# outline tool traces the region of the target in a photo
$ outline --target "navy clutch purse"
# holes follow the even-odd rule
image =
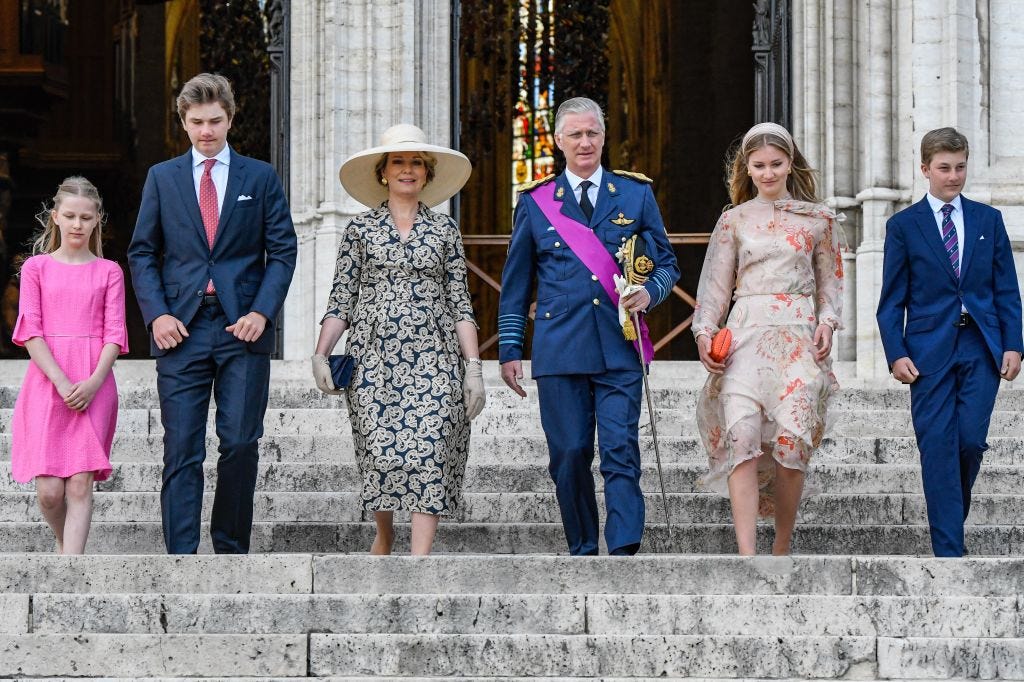
[[[352,375],[354,367],[354,358],[350,354],[329,355],[328,362],[333,382],[336,389],[347,388],[351,382]]]

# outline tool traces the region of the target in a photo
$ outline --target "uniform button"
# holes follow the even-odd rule
[[[598,281],[598,279],[599,279],[597,275],[592,275],[591,278],[594,281]]]
[[[208,263],[210,266],[214,266],[214,259],[213,261],[212,259],[208,261]]]
[[[553,243],[556,248],[561,246],[560,242],[557,241]]]
[[[625,243],[626,241],[626,237],[621,237],[621,242]]]
[[[593,298],[593,304],[595,305],[599,305],[600,303],[599,299],[595,298],[594,300]]]
[[[551,313],[550,312],[546,312],[544,316],[545,318],[549,318],[551,317]]]
[[[201,289],[199,290],[197,290],[196,295],[198,296],[202,296],[204,295],[204,291]]]

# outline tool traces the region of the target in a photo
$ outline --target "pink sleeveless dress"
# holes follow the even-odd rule
[[[124,279],[120,266],[111,260],[98,259],[86,264],[63,264],[49,255],[38,255],[27,260],[22,266],[18,318],[13,337],[14,343],[22,346],[32,337],[42,337],[72,384],[87,379],[96,367],[102,347],[108,343],[118,344],[123,355],[128,349],[124,302]],[[55,387],[35,363],[30,362],[17,399],[12,420],[12,477],[20,483],[27,483],[39,475],[66,478],[81,472],[94,471],[96,480],[106,480],[112,471],[109,457],[117,419],[118,398],[114,375],[110,373],[85,412],[78,412],[67,407]]]

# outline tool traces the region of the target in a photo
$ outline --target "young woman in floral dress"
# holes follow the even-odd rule
[[[808,462],[825,434],[827,407],[838,387],[830,362],[833,332],[841,327],[842,266],[836,213],[817,202],[814,175],[785,127],[765,122],[748,131],[729,165],[729,186],[732,205],[721,216],[712,234],[699,284],[693,330],[702,362],[710,374],[697,405],[697,424],[711,463],[704,487],[730,496],[739,554],[755,555],[757,515],[775,518],[774,555],[788,555]],[[729,356],[717,363],[709,354],[712,337],[723,327],[729,327],[733,337]]]

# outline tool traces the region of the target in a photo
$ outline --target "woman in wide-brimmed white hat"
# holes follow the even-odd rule
[[[380,145],[354,154],[340,167],[340,180],[348,194],[371,209],[356,216],[346,228],[339,247],[334,282],[312,363],[313,375],[321,392],[346,394],[360,479],[363,509],[374,512],[377,530],[370,553],[389,554],[393,543],[393,511],[412,511],[411,552],[429,554],[440,515],[455,513],[461,503],[471,421],[483,409],[485,398],[475,319],[467,286],[465,257],[459,228],[450,216],[430,210],[458,192],[471,174],[471,163],[460,152],[427,143],[422,129],[403,123],[385,130]],[[355,359],[355,369],[348,389],[335,388],[326,357],[349,328],[348,351]]]

